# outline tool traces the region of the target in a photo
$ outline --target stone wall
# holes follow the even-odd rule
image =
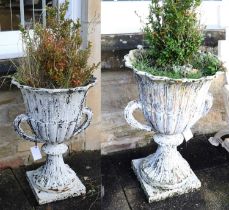
[[[120,35],[116,36],[112,35],[106,35],[102,36],[102,101],[102,141],[101,146],[102,154],[105,154],[113,152],[142,146],[148,144],[152,138],[152,133],[148,133],[131,128],[126,122],[123,116],[123,111],[128,102],[138,98],[138,92],[136,83],[131,70],[125,68],[123,62],[123,56],[128,53],[129,50],[135,48],[138,44],[142,44],[142,36],[140,35],[126,34],[128,35]],[[214,103],[211,111],[196,124],[191,130],[196,134],[205,134],[214,133],[226,125],[225,118],[225,112],[222,92],[222,88],[225,82],[223,73],[218,73],[212,84],[210,90],[214,98]],[[203,48],[210,51],[217,53],[218,40],[225,39],[225,31],[207,31]],[[144,121],[142,113],[136,113],[138,119]]]
[[[4,160],[8,162],[17,159],[17,162],[22,162],[21,156],[23,155],[19,154],[24,152],[24,147],[19,140],[19,138],[15,133],[12,126],[12,122],[16,115],[24,112],[24,106],[21,97],[20,92],[17,90],[1,90],[0,95],[0,160]],[[9,163],[4,163],[7,164]],[[1,168],[1,163],[0,166]]]
[[[28,142],[18,137],[13,129],[12,123],[16,116],[22,113],[25,113],[25,109],[20,91],[16,87],[10,86],[10,81],[3,78],[0,81],[0,168],[12,167],[24,164],[32,164],[33,160],[30,151],[30,147],[35,145],[34,143]],[[90,150],[100,150],[100,142],[101,136],[100,126],[101,120],[101,70],[99,67],[94,74],[97,78],[97,82],[95,86],[89,90],[89,92],[86,101],[87,106],[91,108],[93,112],[93,119],[90,126],[82,133],[72,139],[68,142],[66,142],[69,148],[68,153],[75,151]],[[91,41],[93,46],[91,55],[90,62],[97,63],[101,60],[100,16],[100,0],[86,0],[85,5],[84,16],[82,20],[83,27],[86,28],[91,20],[94,19],[95,13],[97,18],[93,25],[93,29],[88,36],[87,39]],[[1,61],[0,66],[0,76],[4,76],[9,70],[9,61]],[[24,125],[25,130],[29,132],[30,130],[28,126]],[[3,80],[5,81],[3,85]]]
[[[123,69],[125,68],[123,60],[123,56],[127,54],[131,48],[132,49],[133,49],[137,47],[137,45],[144,45],[143,39],[143,35],[141,34],[120,34],[112,35],[107,34],[109,35],[102,35],[101,41],[102,49],[102,69],[113,69],[111,70],[119,69]],[[224,40],[225,38],[225,30],[207,30],[209,31],[205,31],[205,38],[203,44],[203,45],[206,49],[214,52],[217,53],[218,40]]]

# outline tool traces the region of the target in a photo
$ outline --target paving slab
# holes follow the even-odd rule
[[[102,187],[104,190],[102,194],[103,194],[102,201],[102,209],[107,210],[130,210],[130,208],[125,196],[125,194],[122,187],[120,183],[120,179],[116,173],[116,172],[112,163],[111,160],[104,158],[102,162],[103,173],[102,174]]]
[[[131,167],[131,160],[144,157],[155,152],[157,145],[154,143],[146,147],[145,147],[116,153],[102,157],[102,166],[103,182],[108,182],[107,187],[109,192],[109,185],[112,181],[112,178],[108,181],[103,179],[109,179],[107,173],[109,174],[110,163],[112,165],[112,169],[116,174],[116,178],[119,182],[124,193],[123,197],[120,200],[126,199],[129,206],[132,210],[173,210],[191,210],[195,209],[202,210],[229,210],[229,154],[223,147],[214,147],[208,142],[208,138],[213,135],[198,135],[187,143],[185,141],[178,149],[182,155],[190,164],[195,173],[202,183],[201,189],[191,193],[185,194],[164,200],[148,204],[146,197]],[[114,198],[110,197],[109,203],[111,204],[118,205],[118,201]],[[103,197],[103,202],[107,202],[107,198]],[[105,192],[106,190],[106,184],[105,186]]]
[[[67,157],[65,157],[65,162],[70,165],[70,166],[75,172],[81,176],[100,177],[101,177],[101,155],[100,151],[88,151],[86,152],[82,152],[74,153],[71,155]]]
[[[143,209],[152,210],[164,210],[171,209],[178,210],[176,209],[185,210],[191,210],[195,209],[202,210],[228,210],[229,208],[229,163],[218,167],[196,171],[195,171],[197,175],[200,179],[202,183],[202,186],[200,190],[194,192],[171,198],[162,201],[156,202],[149,204],[148,203],[144,194],[140,186],[137,188],[130,188],[124,189],[126,194],[127,199],[130,205],[133,210],[139,210]]]
[[[197,176],[199,177],[202,184],[201,193],[204,198],[206,206],[206,209],[217,209],[228,210],[229,208],[229,163],[227,163],[222,165],[202,170],[196,171]]]
[[[143,192],[141,188],[131,188],[133,189],[129,189],[125,190],[127,197],[129,204],[130,202],[131,208],[133,210],[192,210],[196,209],[201,210],[205,210],[205,204],[204,199],[198,191],[187,194],[182,195],[178,197],[169,198],[165,200],[156,202],[149,204],[146,200],[145,194]]]
[[[35,209],[33,207],[29,202],[24,194],[24,193],[14,176],[11,169],[5,169],[7,170],[0,171],[0,209],[3,210],[31,210]]]
[[[193,170],[197,170],[207,168],[213,167],[224,163],[229,162],[229,154],[225,149],[220,146],[216,147],[210,144],[208,140],[209,136],[210,137],[215,135],[212,134],[208,135],[200,135],[196,136],[192,139],[186,143],[187,142],[185,142],[178,147],[178,149],[181,154],[188,162]]]

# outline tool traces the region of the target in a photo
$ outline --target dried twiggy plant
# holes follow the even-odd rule
[[[33,30],[22,28],[21,29],[23,41],[25,48],[25,58],[20,59],[16,74],[14,76],[16,80],[22,84],[40,88],[68,88],[82,86],[88,83],[94,70],[100,65],[96,64],[89,65],[88,62],[92,46],[90,41],[85,49],[82,48],[81,26],[79,20],[75,22],[73,20],[67,19],[65,17],[69,2],[67,1],[58,8],[54,7],[47,7],[47,24],[45,28],[41,23],[36,23]]]

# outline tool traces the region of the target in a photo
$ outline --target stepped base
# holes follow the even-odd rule
[[[164,200],[164,199],[178,195],[184,194],[190,192],[191,192],[201,187],[201,183],[195,174],[193,172],[192,174],[185,184],[179,188],[171,190],[166,190],[159,187],[154,187],[146,183],[142,178],[140,174],[139,167],[141,162],[144,158],[140,159],[138,159],[132,160],[132,167],[141,185],[141,186],[145,193],[147,197],[148,202],[150,203],[155,201]]]
[[[26,171],[26,176],[32,190],[39,204],[43,204],[65,199],[72,197],[80,196],[81,195],[86,194],[86,189],[85,187],[79,179],[80,178],[76,177],[74,185],[70,190],[63,192],[48,192],[42,191],[36,187],[32,180],[32,176],[34,171],[28,171],[27,173]]]

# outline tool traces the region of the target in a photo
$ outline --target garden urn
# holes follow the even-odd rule
[[[132,167],[148,199],[148,202],[158,201],[172,196],[190,192],[201,187],[201,183],[190,167],[188,163],[177,150],[177,146],[181,144],[185,137],[187,141],[191,131],[190,129],[200,118],[208,113],[212,105],[213,98],[208,92],[212,80],[215,76],[209,76],[198,79],[172,79],[165,77],[154,76],[146,72],[136,69],[132,66],[132,62],[139,50],[132,50],[125,58],[127,68],[132,68],[137,81],[139,93],[139,99],[134,101],[129,102],[124,112],[125,118],[132,127],[148,131],[154,131],[153,139],[158,145],[156,152],[142,159],[137,159],[132,161]],[[139,122],[134,118],[133,113],[136,109],[140,109],[143,113],[144,117],[148,124],[145,125]]]
[[[20,88],[26,108],[26,114],[22,114],[16,117],[14,121],[14,127],[19,136],[26,140],[38,143],[43,143],[42,149],[45,154],[47,154],[46,163],[38,169],[32,171],[28,171],[26,174],[28,181],[36,197],[37,201],[41,204],[76,196],[86,193],[86,189],[73,170],[66,164],[65,164],[62,156],[68,149],[67,145],[63,143],[72,137],[78,134],[88,127],[92,118],[92,111],[85,106],[85,98],[90,87],[94,86],[95,82],[94,77],[87,85],[74,88],[64,89],[55,89],[35,88],[28,86],[19,84],[15,79],[11,82],[19,88]],[[27,134],[20,126],[22,122],[28,123],[34,135]]]

